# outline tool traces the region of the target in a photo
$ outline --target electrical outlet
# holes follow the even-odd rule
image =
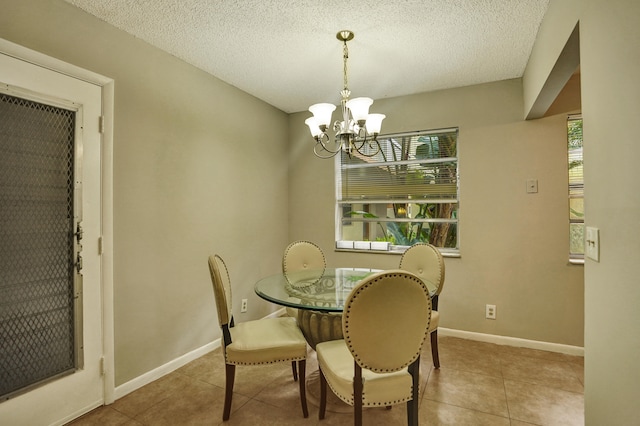
[[[243,313],[247,312],[248,306],[248,299],[242,299],[241,306],[241,312]]]
[[[496,305],[491,305],[487,304],[486,307],[485,315],[486,319],[496,319]]]

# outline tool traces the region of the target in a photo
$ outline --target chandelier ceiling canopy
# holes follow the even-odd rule
[[[336,120],[333,124],[334,137],[332,140],[327,132],[336,106],[328,103],[320,103],[312,105],[308,110],[315,115],[305,120],[315,141],[314,151],[315,155],[321,158],[331,158],[343,150],[350,156],[356,152],[360,155],[370,157],[376,155],[381,149],[376,137],[380,134],[382,120],[386,118],[384,114],[369,114],[369,108],[373,102],[372,98],[362,97],[350,99],[350,92],[348,85],[347,69],[348,51],[347,42],[354,38],[354,33],[348,30],[344,30],[337,33],[336,38],[343,42],[343,78],[344,84],[341,93],[342,98],[341,102],[342,120]]]

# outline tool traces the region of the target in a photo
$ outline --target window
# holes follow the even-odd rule
[[[570,259],[576,260],[580,259],[584,259],[584,189],[583,166],[583,124],[581,116],[570,116],[567,123],[568,129],[568,169],[569,221]]]
[[[371,158],[354,153],[350,159],[344,151],[336,161],[337,237],[337,249],[383,250],[400,251],[418,242],[427,242],[441,248],[442,252],[458,253],[458,186],[457,129],[439,130],[389,135],[378,138],[381,146],[381,151]]]

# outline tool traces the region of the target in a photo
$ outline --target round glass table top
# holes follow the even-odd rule
[[[327,268],[323,270],[304,270],[277,274],[263,278],[256,283],[255,288],[257,295],[264,299],[280,305],[296,308],[325,312],[342,312],[345,302],[351,291],[362,280],[375,273],[383,271],[375,269],[351,268]],[[436,285],[425,281],[431,295],[435,293]]]

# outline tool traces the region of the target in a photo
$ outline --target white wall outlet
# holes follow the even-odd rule
[[[586,227],[585,240],[585,253],[587,257],[599,263],[599,229],[592,227]]]
[[[248,306],[248,299],[242,299],[241,306],[241,312],[243,313],[247,312]]]
[[[485,315],[486,319],[496,319],[496,305],[491,305],[487,304],[486,306]]]

